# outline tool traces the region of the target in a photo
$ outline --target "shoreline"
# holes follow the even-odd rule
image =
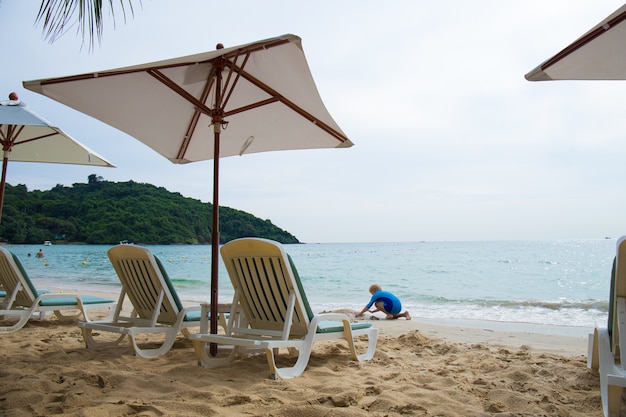
[[[485,320],[465,319],[445,319],[439,320],[417,317],[413,316],[411,321],[401,319],[393,320],[371,319],[372,314],[367,314],[361,319],[355,319],[358,321],[371,322],[373,326],[379,329],[379,334],[384,336],[397,337],[410,332],[417,331],[430,338],[440,339],[444,341],[469,345],[476,344],[483,344],[489,346],[503,346],[517,348],[523,347],[532,351],[562,355],[568,357],[579,357],[587,355],[587,347],[588,335],[593,332],[593,328],[512,322],[501,322]],[[98,296],[118,300],[119,294],[108,292],[88,291],[81,294]],[[186,306],[198,304],[197,302],[183,299],[180,301]],[[129,311],[133,308],[126,299],[123,310]],[[339,310],[351,316],[357,312],[352,310]],[[53,288],[52,291],[69,292]]]

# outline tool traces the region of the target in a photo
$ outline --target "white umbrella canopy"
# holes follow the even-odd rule
[[[586,33],[555,55],[525,75],[526,79],[530,81],[563,80],[626,80],[626,3]]]
[[[0,220],[1,220],[6,178],[7,166],[9,161],[53,163],[101,166],[106,167],[114,167],[114,165],[38,115],[24,105],[14,101],[0,102],[0,142],[3,151],[2,174],[0,182]]]
[[[308,66],[299,36],[289,34],[225,49],[220,43],[214,51],[123,68],[65,77],[23,82],[24,87],[47,96],[115,127],[136,138],[176,164],[213,159],[213,207],[211,293],[211,333],[217,333],[217,289],[219,253],[219,157],[271,151],[323,148],[346,148],[353,145],[331,116],[322,101]]]
[[[184,163],[214,158],[214,134],[213,119],[216,115],[229,124],[221,131],[220,157],[268,151],[300,149],[348,147],[353,145],[327,111],[320,97],[307,64],[299,36],[286,35],[237,47],[226,48],[200,54],[123,68],[61,78],[24,82],[24,87],[47,96],[115,127],[143,142],[174,163]],[[215,83],[217,66],[223,63],[221,102],[216,105]]]

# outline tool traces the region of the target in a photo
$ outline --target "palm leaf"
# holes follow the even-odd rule
[[[97,38],[99,44],[102,39],[104,25],[103,12],[103,7],[106,2],[102,0],[44,0],[41,4],[35,23],[42,23],[44,38],[52,43],[69,31],[72,27],[76,27],[83,40],[83,45],[87,39],[91,50]],[[134,16],[132,0],[119,0],[119,5],[124,21],[126,22],[127,9]],[[108,0],[109,12],[115,28],[115,11],[114,0]]]

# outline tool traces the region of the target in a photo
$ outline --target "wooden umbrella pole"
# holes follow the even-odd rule
[[[6,176],[8,161],[8,157],[9,151],[4,151],[4,154],[2,164],[2,173],[0,183],[0,221],[1,223],[2,216],[3,206],[5,191]]]
[[[221,88],[223,63],[217,61],[215,71],[215,105],[213,110],[212,119],[214,130],[214,150],[213,159],[214,163],[213,182],[213,207],[212,230],[212,246],[211,269],[211,307],[210,334],[217,334],[218,320],[218,298],[219,266],[219,245],[220,241],[219,234],[219,170],[220,148],[220,136],[223,119],[223,112],[221,108],[222,94]],[[210,353],[213,357],[217,355],[217,344],[210,343]]]
[[[217,334],[218,316],[218,274],[219,270],[218,266],[219,258],[219,166],[219,146],[221,123],[214,123],[214,151],[213,194],[212,242],[211,271],[211,291],[210,300],[211,304],[210,331],[211,334]],[[210,352],[213,357],[217,354],[217,344],[211,342],[210,347]]]

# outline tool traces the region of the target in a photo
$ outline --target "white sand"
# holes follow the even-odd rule
[[[598,417],[602,415],[597,373],[586,368],[586,330],[483,322],[438,323],[424,320],[371,320],[380,331],[376,355],[373,360],[362,363],[351,362],[344,342],[323,342],[316,344],[309,366],[301,377],[285,381],[270,381],[264,356],[246,358],[223,368],[207,369],[197,367],[190,341],[181,337],[168,354],[153,361],[134,357],[128,343],[119,347],[86,350],[79,327],[50,318],[42,322],[32,321],[19,332],[0,335],[2,366],[0,370],[0,416],[72,416],[95,417],[108,416],[328,416],[542,416]]]

